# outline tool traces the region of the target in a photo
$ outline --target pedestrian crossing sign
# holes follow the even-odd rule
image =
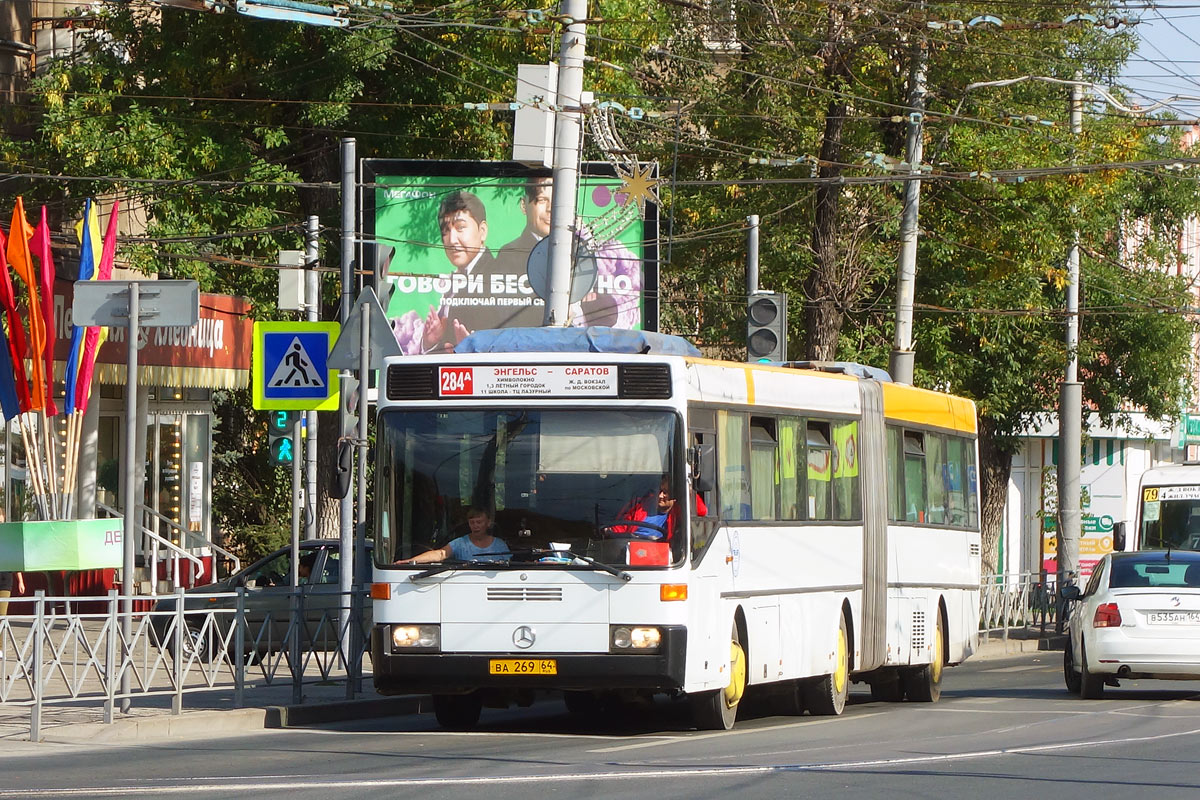
[[[252,354],[253,380],[253,407],[262,410],[336,410],[338,406],[337,371],[328,366],[328,356],[341,328],[338,322],[255,322],[253,330],[254,340]]]

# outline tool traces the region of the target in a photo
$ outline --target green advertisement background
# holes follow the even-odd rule
[[[41,521],[11,523],[0,523],[0,571],[36,571],[117,568],[122,567],[123,553],[122,537],[123,521],[118,519],[95,519],[89,520]]]

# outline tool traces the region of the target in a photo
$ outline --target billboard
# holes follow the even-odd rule
[[[380,250],[395,248],[386,272],[395,289],[385,311],[401,349],[407,354],[445,352],[475,329],[542,325],[545,305],[549,221],[553,192],[549,170],[508,162],[420,161],[368,159],[362,162],[364,238]],[[653,202],[644,203],[644,218],[637,203],[620,191],[624,183],[610,163],[581,164],[577,211],[580,224],[567,324],[578,326],[597,325],[640,330],[658,330],[657,209]]]

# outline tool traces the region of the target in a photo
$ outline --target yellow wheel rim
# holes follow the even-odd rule
[[[833,675],[833,681],[836,692],[840,694],[845,690],[847,684],[848,672],[847,646],[845,630],[839,627],[837,643],[837,661]]]
[[[746,681],[746,662],[744,652],[739,643],[734,640],[731,644],[730,673],[730,680],[724,691],[725,704],[731,708],[738,704],[743,694]]]
[[[935,631],[935,639],[933,645],[932,661],[930,667],[930,674],[932,681],[935,685],[940,683],[943,667],[943,646],[940,616]]]

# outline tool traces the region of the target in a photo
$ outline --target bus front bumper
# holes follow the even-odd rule
[[[649,654],[619,653],[397,653],[391,651],[389,625],[375,625],[371,634],[372,668],[375,687],[381,694],[422,693],[455,693],[483,688],[583,690],[622,689],[676,690],[683,687],[686,650],[686,629],[681,626],[661,626],[663,637],[657,652]],[[491,674],[491,662],[521,660],[554,661],[555,674]]]

